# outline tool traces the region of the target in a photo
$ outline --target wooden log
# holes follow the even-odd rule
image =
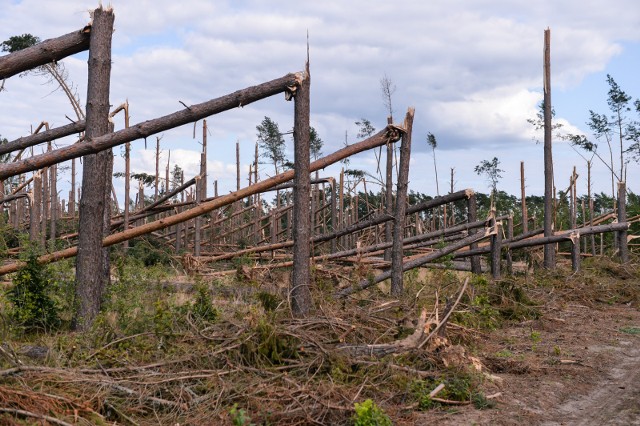
[[[0,57],[0,80],[6,79],[18,74],[49,63],[58,61],[66,57],[89,49],[91,26],[88,25],[81,30],[70,33],[53,39],[49,39],[35,45],[13,53]]]
[[[138,227],[108,236],[103,241],[103,246],[107,247],[137,237],[172,226],[232,203],[247,196],[252,195],[292,179],[294,174],[294,170],[289,170],[253,185],[212,200],[175,215],[142,225]],[[360,142],[348,146],[315,161],[310,164],[310,171],[320,170],[349,156],[389,143],[397,142],[404,130],[397,126],[388,126],[376,134]],[[37,262],[48,263],[75,256],[78,250],[76,246],[67,249],[39,257]],[[17,271],[24,263],[18,262],[0,267],[0,275]]]
[[[495,280],[499,280],[501,277],[501,261],[502,239],[502,221],[496,221],[494,217],[491,220],[491,226],[497,231],[492,235],[490,240],[491,244],[491,268],[492,278]]]
[[[126,129],[103,136],[85,139],[85,143],[71,145],[18,162],[0,165],[0,180],[28,171],[36,170],[49,165],[90,154],[143,138],[232,109],[245,106],[258,100],[287,91],[298,85],[301,78],[301,73],[287,75],[271,81],[237,91],[233,93],[202,103],[190,106],[183,110],[161,117],[143,122]]]
[[[5,144],[0,144],[0,155],[23,149],[70,135],[82,132],[85,128],[85,121],[83,120],[63,126],[51,129],[44,132],[34,134],[16,139]]]
[[[456,243],[451,244],[435,252],[411,260],[407,262],[403,263],[403,271],[407,271],[421,266],[427,263],[454,252],[473,243],[487,238],[494,234],[495,230],[486,229],[484,233],[472,234]],[[341,298],[372,286],[390,278],[391,272],[386,271],[369,280],[363,280],[354,286],[347,287],[338,291],[333,295],[337,298]]]
[[[409,108],[405,119],[404,126],[406,131],[403,135],[400,151],[400,159],[399,172],[397,178],[396,206],[395,209],[393,243],[391,251],[392,270],[391,281],[391,294],[397,296],[403,293],[403,273],[402,269],[403,251],[403,242],[406,212],[407,196],[409,172],[409,164],[411,152],[411,141],[413,120],[415,112],[414,108]]]
[[[468,222],[471,223],[477,221],[477,202],[475,194],[473,194],[467,198],[468,216]],[[477,256],[472,256],[470,260],[471,264],[471,269],[472,273],[476,274],[480,274],[482,270],[481,267],[480,258]],[[470,244],[470,250],[473,250],[477,248],[477,243]],[[472,232],[475,233],[475,230]]]

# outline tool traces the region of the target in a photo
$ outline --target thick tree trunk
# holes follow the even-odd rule
[[[85,155],[83,163],[82,195],[80,203],[80,215],[78,249],[78,256],[76,262],[76,295],[78,303],[78,311],[74,320],[75,327],[80,330],[87,330],[92,324],[99,311],[105,283],[103,270],[104,266],[104,253],[102,247],[102,240],[104,236],[104,215],[106,194],[110,194],[110,188],[106,181],[107,167],[105,155]],[[113,31],[114,14],[111,9],[98,8],[94,11],[89,58],[87,104],[86,111],[87,115],[86,138],[91,139],[107,134],[109,130],[109,99],[111,56],[111,39]],[[73,146],[86,145],[86,142]]]
[[[91,27],[88,26],[81,30],[73,32],[53,39],[49,39],[28,48],[0,57],[0,80],[6,79],[20,73],[49,63],[58,61],[66,57],[83,51],[89,49]]]
[[[203,103],[190,106],[183,110],[144,122],[108,135],[87,137],[85,143],[76,144],[61,148],[57,150],[14,163],[0,165],[0,180],[28,171],[36,170],[49,165],[90,154],[96,153],[125,143],[146,137],[235,108],[242,107],[254,102],[286,91],[298,85],[301,78],[301,73],[286,75],[277,79],[241,90]]]
[[[397,189],[395,215],[393,223],[394,227],[392,253],[392,257],[391,294],[395,296],[402,294],[403,290],[403,273],[402,269],[403,251],[403,242],[407,203],[407,196],[411,147],[412,127],[415,110],[411,107],[407,112],[404,124],[405,130],[402,139],[402,144],[400,150],[400,157],[399,172],[397,178]]]
[[[311,283],[310,266],[310,199],[310,83],[309,64],[307,63],[306,72],[295,95],[294,130],[294,178],[293,203],[295,207],[293,211],[293,267],[290,293],[292,314],[296,317],[304,317],[309,313],[313,305],[310,287]]]

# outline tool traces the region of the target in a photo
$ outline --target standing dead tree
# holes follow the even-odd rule
[[[103,272],[105,268],[105,256],[101,242],[109,228],[104,229],[105,201],[110,196],[111,172],[108,167],[111,150],[107,149],[99,153],[85,156],[83,166],[82,197],[80,201],[80,213],[78,249],[78,255],[76,263],[76,295],[79,304],[77,315],[74,321],[75,327],[81,330],[88,329],[99,312],[102,296],[107,278]],[[85,143],[93,138],[107,134],[109,130],[109,98],[111,59],[111,44],[113,29],[114,15],[111,9],[97,8],[93,13],[93,23],[90,40],[86,118]]]

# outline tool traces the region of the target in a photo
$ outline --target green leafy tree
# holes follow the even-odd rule
[[[310,127],[310,155],[313,160],[317,160],[322,154],[322,148],[324,143],[318,134],[314,127]]]
[[[274,167],[275,174],[278,174],[280,167],[283,167],[286,161],[285,154],[285,141],[280,131],[277,123],[270,118],[265,116],[262,122],[256,127],[259,146],[263,151],[261,156],[270,160]]]
[[[485,175],[491,184],[492,196],[494,199],[497,194],[497,185],[499,181],[502,177],[503,170],[499,168],[500,162],[495,156],[492,160],[482,160],[474,169],[475,173],[480,176]]]

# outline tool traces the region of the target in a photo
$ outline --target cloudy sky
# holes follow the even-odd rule
[[[499,188],[518,195],[520,161],[525,161],[528,194],[543,194],[542,146],[527,119],[535,116],[542,94],[542,53],[544,28],[552,28],[552,98],[557,120],[572,133],[587,133],[588,109],[606,113],[607,73],[632,97],[640,97],[637,71],[640,64],[640,4],[635,0],[541,0],[535,1],[505,0],[363,1],[294,1],[114,0],[115,22],[110,102],[116,106],[129,99],[132,124],[176,111],[186,104],[197,103],[303,69],[309,33],[312,83],[312,123],[325,143],[324,154],[356,141],[358,118],[368,118],[378,130],[386,123],[387,112],[381,96],[380,79],[386,75],[396,87],[392,100],[395,122],[401,122],[408,107],[416,107],[410,189],[435,195],[433,156],[425,141],[429,131],[438,138],[437,160],[441,191],[450,186],[450,172],[454,168],[454,189],[470,188],[488,192],[488,182],[472,170],[482,160],[497,157],[504,172]],[[209,119],[209,185],[216,178],[223,193],[235,187],[235,141],[240,143],[243,180],[252,159],[257,125],[267,115],[278,122],[282,131],[292,128],[293,104],[278,96]],[[67,123],[73,112],[64,94],[39,75],[8,79],[0,96],[0,135],[11,140],[27,133],[45,119],[53,127]],[[15,34],[31,33],[43,39],[59,36],[83,27],[97,2],[81,0],[0,0],[0,42]],[[199,122],[194,140],[192,125],[162,134],[163,162],[171,151],[171,161],[186,169],[186,179],[196,174],[202,133]],[[573,165],[578,167],[580,193],[586,192],[586,162],[563,141],[555,141],[554,155],[557,189],[566,189]],[[86,52],[63,61],[83,103],[86,99]],[[133,143],[133,172],[154,172],[154,141],[150,140],[147,151],[143,141]],[[594,159],[594,190],[607,192],[610,185],[608,170]],[[373,152],[353,157],[350,166],[376,173]],[[628,175],[629,186],[638,193],[638,163],[630,163]],[[120,149],[116,148],[116,169],[123,169]],[[338,175],[339,167],[327,168],[325,175]],[[266,177],[272,169],[264,164],[260,176]],[[114,183],[121,195],[121,178]],[[59,146],[73,142],[61,139]]]

